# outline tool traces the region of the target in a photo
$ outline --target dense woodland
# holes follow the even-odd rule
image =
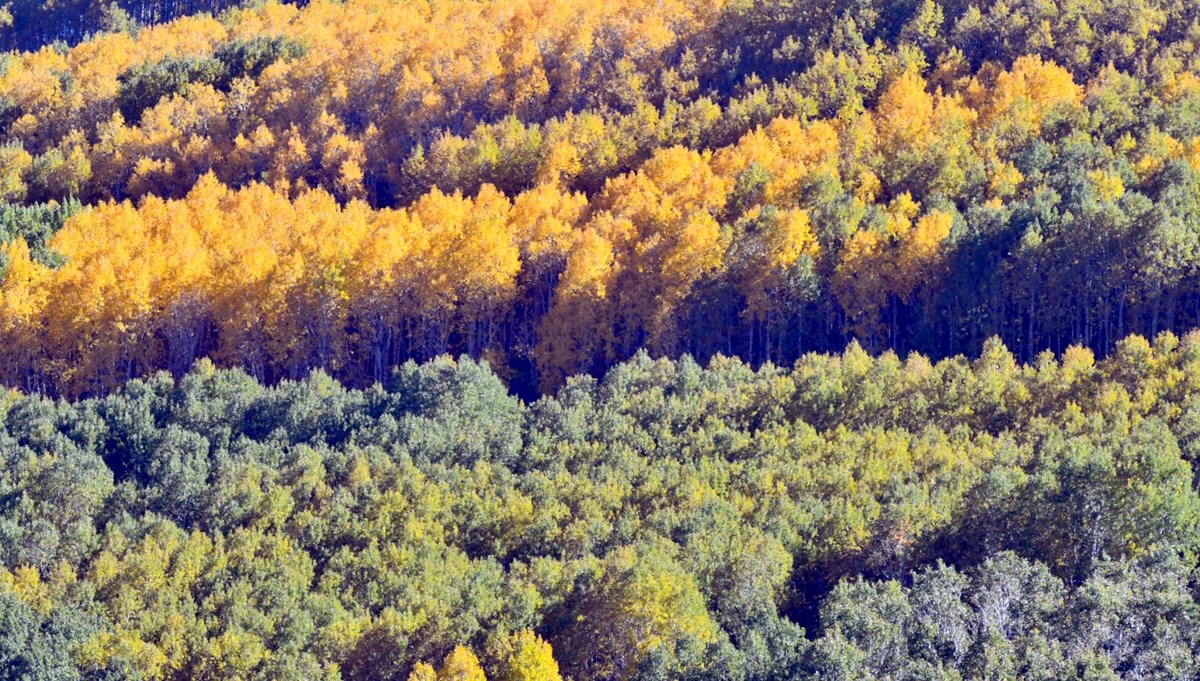
[[[315,367],[358,386],[385,379],[402,361],[462,353],[487,360],[526,398],[554,389],[573,373],[599,373],[643,347],[655,355],[736,355],[751,363],[789,363],[809,351],[838,351],[853,337],[869,350],[919,351],[935,358],[977,353],[986,338],[999,335],[1022,361],[1078,342],[1103,355],[1129,333],[1185,332],[1200,322],[1200,178],[1200,8],[1191,2],[937,4],[933,2],[513,2],[268,4],[102,33],[70,49],[54,46],[7,56],[0,77],[0,192],[15,213],[65,214],[46,202],[80,201],[67,222],[25,219],[38,233],[8,242],[0,303],[1,378],[25,390],[72,396],[97,395],[163,367],[179,375],[199,357],[243,368],[262,381],[301,377]]]
[[[637,356],[598,379],[573,378],[553,396],[526,405],[492,372],[468,358],[402,365],[385,384],[349,390],[322,372],[267,388],[246,373],[201,362],[177,381],[166,372],[127,384],[110,396],[71,403],[12,393],[4,401],[0,457],[0,679],[577,679],[1176,679],[1200,674],[1200,596],[1195,589],[1200,509],[1192,467],[1200,456],[1200,337],[1162,334],[1153,343],[1131,336],[1101,363],[1081,347],[1022,366],[995,340],[974,360],[870,355],[854,344],[842,355],[809,355],[789,370],[720,358],[708,365]]]
[[[148,680],[653,681],[836,679],[1200,679],[1200,330],[1200,139],[1200,4],[1186,0],[428,0],[121,2],[13,0],[1,13],[0,124],[0,681]]]

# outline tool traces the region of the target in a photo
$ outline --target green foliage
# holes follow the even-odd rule
[[[71,608],[56,608],[49,615],[40,612],[10,593],[0,594],[0,679],[7,681],[75,681],[83,678],[72,658],[72,650],[98,629],[98,623],[94,619]]]
[[[211,57],[204,58],[168,56],[158,61],[140,64],[123,73],[119,78],[120,90],[117,99],[118,109],[129,124],[139,123],[144,112],[162,100],[174,96],[186,96],[193,85],[209,85],[226,92],[237,78],[255,78],[268,66],[277,61],[297,58],[306,54],[306,48],[283,37],[258,36],[247,40],[230,41],[219,46]]]
[[[67,199],[61,203],[55,202],[40,204],[25,205],[6,203],[0,205],[0,243],[8,243],[16,239],[23,239],[30,248],[33,259],[47,266],[55,267],[61,264],[62,256],[52,250],[48,244],[51,237],[74,215],[83,209],[82,203],[74,199]]]
[[[223,62],[210,58],[167,57],[159,61],[140,64],[125,72],[120,78],[120,91],[118,97],[118,108],[125,119],[131,123],[140,122],[143,112],[158,103],[162,99],[177,95],[184,95],[193,84],[214,84],[224,76]]]
[[[212,83],[217,89],[228,90],[234,80],[241,78],[256,78],[271,64],[303,57],[307,52],[307,47],[281,36],[257,36],[248,39],[230,41],[219,46],[213,54],[213,59],[220,63],[220,73]]]
[[[385,388],[350,389],[320,373],[271,387],[203,360],[178,381],[164,374],[130,383],[110,396],[71,403],[8,394],[0,435],[0,616],[11,619],[0,654],[61,676],[100,674],[370,679],[433,678],[574,679],[1052,678],[1145,669],[1160,677],[1190,676],[1200,665],[1200,615],[1190,584],[1200,533],[1193,470],[1200,336],[1162,336],[1152,344],[1134,336],[1099,364],[1079,348],[1022,366],[996,341],[977,360],[871,357],[856,347],[841,356],[808,355],[790,370],[716,359],[707,366],[638,356],[599,379],[574,378],[557,394],[529,405],[509,396],[487,367],[465,358],[402,366]]]
[[[559,11],[580,34],[521,40],[558,7],[494,4],[499,49],[474,34],[439,52],[437,28],[403,2],[369,11],[415,13],[403,30],[371,31],[342,5],[317,4],[310,15],[272,6],[194,24],[202,39],[154,23],[229,3],[12,2],[0,11],[0,38],[45,52],[0,57],[0,244],[24,240],[38,264],[62,266],[53,237],[89,200],[140,198],[91,210],[75,244],[105,243],[105,214],[145,223],[121,270],[101,254],[86,261],[92,300],[66,293],[47,306],[34,279],[56,275],[28,263],[5,282],[6,374],[34,391],[72,384],[78,402],[6,391],[0,398],[0,679],[409,679],[413,681],[781,681],[789,679],[1167,679],[1200,677],[1200,334],[1163,333],[1200,324],[1200,13],[1195,2],[778,0],[721,3],[680,33],[648,9],[618,21]],[[320,204],[346,241],[308,230],[285,259],[271,229],[279,209]],[[155,277],[132,282],[147,249],[166,243],[184,206],[200,228],[156,261]],[[222,238],[225,187],[244,187],[236,206],[263,239]],[[508,389],[550,376],[548,393],[526,403]],[[214,272],[242,272],[256,285],[239,299]],[[95,55],[94,45],[125,45],[139,56]],[[547,342],[561,365],[539,366],[535,348]],[[203,259],[203,266],[175,292],[175,272]],[[73,52],[65,46],[97,30],[109,34]],[[540,323],[556,309],[561,332]]]

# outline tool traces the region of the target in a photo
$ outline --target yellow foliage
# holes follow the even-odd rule
[[[738,284],[739,290],[746,299],[749,312],[758,318],[765,318],[774,308],[787,302],[785,291],[789,270],[794,267],[802,256],[808,256],[815,261],[820,249],[807,212],[801,209],[773,210],[766,214],[757,206],[742,218],[756,229],[742,233],[739,246],[750,255],[740,266],[744,274]]]
[[[501,646],[499,675],[494,675],[495,681],[562,681],[558,665],[554,658],[551,646],[534,632],[527,630],[523,630],[508,637]]]
[[[0,591],[6,591],[12,593],[31,606],[44,614],[48,614],[53,606],[53,600],[50,586],[42,580],[39,572],[34,568],[27,566],[19,566],[10,571],[0,568]]]
[[[932,135],[935,99],[927,93],[925,80],[912,70],[906,71],[887,88],[880,98],[874,114],[881,143],[885,148],[894,149],[927,144]]]
[[[443,661],[437,676],[438,681],[486,681],[486,677],[480,665],[478,658],[468,649],[457,645],[446,657]]]
[[[756,164],[766,172],[770,178],[763,197],[766,202],[782,207],[798,207],[800,183],[811,173],[819,168],[832,169],[840,144],[837,131],[830,123],[822,121],[805,126],[790,118],[776,118],[767,127],[748,132],[736,144],[717,151],[712,160],[712,169],[732,186],[740,175]]]
[[[994,80],[974,78],[967,89],[967,100],[980,114],[980,127],[1002,127],[1023,135],[1036,133],[1040,129],[1046,114],[1057,105],[1078,106],[1082,100],[1084,90],[1076,84],[1068,71],[1037,56],[1026,56],[1015,60],[1011,70],[995,74]]]
[[[452,121],[466,131],[482,118],[498,119],[510,114],[528,121],[579,107],[577,102],[610,91],[630,100],[644,98],[649,76],[667,68],[682,45],[710,43],[724,3],[640,0],[612,3],[487,0],[469,5],[430,3],[399,10],[394,2],[355,0],[346,3],[314,2],[301,9],[272,2],[231,12],[219,21],[204,14],[151,26],[132,34],[105,32],[63,53],[49,47],[16,57],[0,79],[0,97],[11,99],[18,114],[7,141],[24,143],[29,151],[58,147],[71,131],[110,127],[101,144],[81,146],[80,153],[98,170],[85,195],[100,198],[151,194],[181,196],[195,180],[210,170],[228,184],[260,179],[281,187],[322,186],[346,199],[374,192],[362,180],[386,175],[393,159],[405,157],[421,136]],[[204,59],[228,41],[280,36],[308,47],[304,56],[271,64],[255,79],[240,79],[224,91],[194,83],[184,96],[168,97],[145,111],[141,122],[121,121],[119,150],[112,144],[121,75],[136,65],[153,64],[167,57]],[[577,159],[589,164],[605,153],[584,135],[571,139],[545,164],[544,177],[570,176],[577,171],[568,147],[578,149]]]
[[[103,631],[97,634],[83,644],[76,655],[84,667],[104,668],[114,659],[127,664],[143,678],[158,679],[164,678],[168,662],[166,655],[158,646],[147,642],[134,632],[119,629],[113,632]]]
[[[1105,201],[1114,201],[1120,198],[1125,192],[1125,187],[1121,178],[1114,173],[1099,170],[1089,171],[1088,177],[1095,187],[1098,195]]]
[[[408,681],[438,681],[438,676],[435,669],[427,663],[423,662],[418,662],[408,677]]]
[[[941,246],[948,237],[953,225],[953,216],[940,210],[935,210],[912,222],[921,207],[905,194],[896,198],[889,207],[886,231],[882,233],[868,229],[860,230],[852,236],[841,253],[833,278],[834,292],[846,313],[855,333],[864,338],[875,339],[883,330],[882,312],[891,297],[908,303],[923,281],[936,274],[941,264]]]
[[[715,216],[723,210],[729,182],[713,172],[707,155],[677,147],[657,152],[640,170],[609,181],[597,203],[602,210],[589,224],[599,235],[611,242],[621,297],[617,304],[619,313],[632,320],[628,327],[630,334],[644,328],[652,349],[672,337],[677,321],[673,317],[676,307],[700,278],[720,269],[727,243]]]
[[[28,173],[34,158],[21,146],[7,145],[0,147],[0,199],[11,202],[20,201],[26,197],[27,188],[23,176]]]

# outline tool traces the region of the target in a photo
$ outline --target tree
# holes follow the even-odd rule
[[[499,644],[500,663],[498,672],[492,676],[498,681],[562,681],[558,665],[554,658],[551,646],[531,630],[523,630],[508,637]]]
[[[437,675],[438,681],[486,681],[486,677],[475,655],[468,649],[457,645],[444,659]]]
[[[683,572],[671,557],[658,547],[623,547],[606,556],[593,584],[575,607],[575,621],[566,628],[557,649],[565,652],[565,664],[570,674],[598,678],[628,679],[633,677],[639,666],[654,656],[668,656],[667,668],[686,670],[700,661],[705,645],[715,640],[717,631],[691,576]]]

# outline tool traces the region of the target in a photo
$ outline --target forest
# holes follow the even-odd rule
[[[1189,0],[430,0],[12,0],[0,12],[0,196],[0,681],[368,680],[431,681],[729,681],[1200,678],[1200,279],[1200,4]]]
[[[871,355],[854,343],[842,355],[809,355],[788,369],[721,358],[707,365],[638,355],[597,378],[573,377],[556,394],[525,404],[485,365],[465,357],[403,364],[385,384],[348,389],[322,371],[267,387],[246,372],[202,360],[178,380],[163,371],[104,397],[71,402],[11,393],[4,399],[0,449],[0,677],[12,679],[541,679],[1193,679],[1200,671],[1200,602],[1194,572],[1200,541],[1200,504],[1192,469],[1200,456],[1200,335],[1161,334],[1152,342],[1130,336],[1101,362],[1079,345],[1024,365],[994,339],[975,360]]]
[[[1145,2],[1115,11],[1099,2],[969,4],[782,2],[452,2],[381,4],[355,0],[296,6],[270,3],[101,32],[71,48],[58,44],[6,56],[0,70],[0,197],[8,202],[0,290],[0,379],[21,390],[73,397],[98,396],[164,367],[179,376],[200,356],[271,382],[321,369],[356,388],[386,379],[395,365],[451,354],[486,359],[521,396],[534,400],[580,372],[596,376],[638,351],[705,361],[718,354],[786,365],[810,352],[837,352],[855,338],[869,351],[921,352],[935,359],[976,352],[995,335],[1023,361],[1079,343],[1104,356],[1127,334],[1187,333],[1199,320],[1200,11],[1194,3]]]

